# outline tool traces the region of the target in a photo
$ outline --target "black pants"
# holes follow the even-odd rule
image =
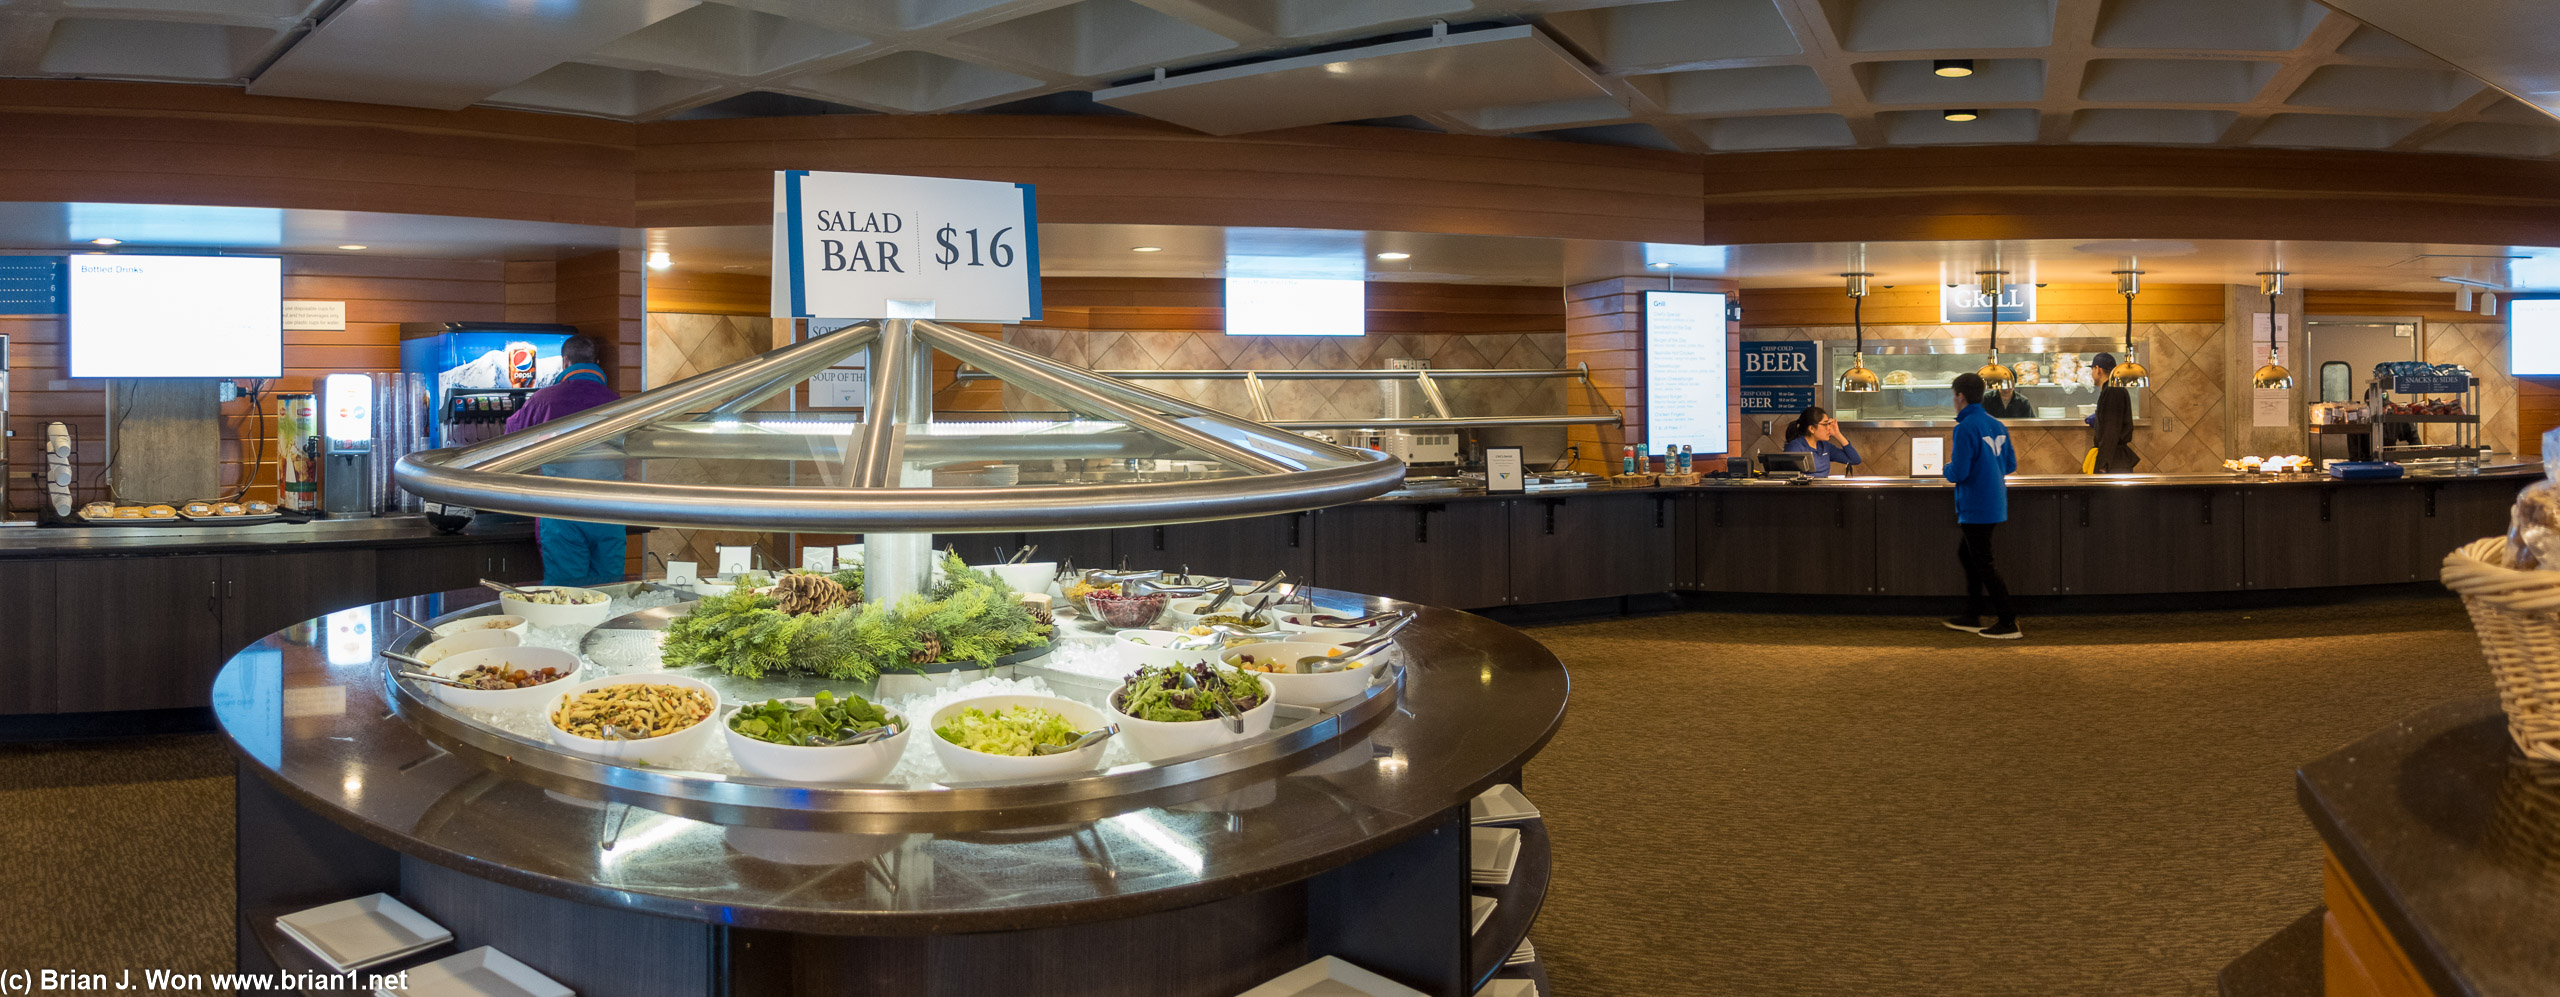
[[[1957,554],[1965,572],[1967,592],[1966,616],[1978,618],[1985,613],[1984,596],[1988,592],[1990,612],[1996,613],[1999,622],[2013,622],[2015,617],[2008,590],[1994,564],[1992,540],[1996,524],[1959,524],[1962,532]]]

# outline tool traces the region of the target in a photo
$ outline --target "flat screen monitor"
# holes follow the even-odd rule
[[[1724,293],[1648,291],[1643,294],[1644,390],[1645,438],[1656,452],[1670,453],[1672,447],[1686,445],[1699,454],[1722,454],[1729,450],[1731,389],[1727,369],[1727,299]]]
[[[1364,279],[1232,277],[1225,279],[1225,314],[1227,335],[1308,336],[1360,336],[1365,334],[1365,283]]]
[[[282,375],[281,260],[275,257],[76,255],[68,259],[68,329],[70,376],[77,378],[270,378]]]
[[[2543,376],[2560,375],[2560,298],[2535,297],[2509,300],[2506,304],[2510,325],[2510,373],[2519,376]]]

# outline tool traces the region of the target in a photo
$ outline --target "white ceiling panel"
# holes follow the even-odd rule
[[[1040,80],[923,51],[904,51],[839,69],[801,78],[793,84],[793,89],[819,98],[890,111],[916,113],[940,111],[985,103],[1039,88]]]
[[[577,0],[573,2],[457,2],[453,0],[356,0],[339,9],[267,69],[248,89],[255,94],[452,109],[471,105],[695,5],[699,0]]]
[[[1605,96],[1607,91],[1580,62],[1534,28],[1516,25],[1321,53],[1143,82],[1095,92],[1097,102],[1173,122],[1210,134],[1228,135],[1314,124],[1481,107]]]
[[[713,77],[760,78],[817,60],[857,51],[870,43],[864,36],[793,22],[783,17],[727,4],[705,2],[608,44],[594,53],[603,60],[635,64],[632,68],[658,68]]]
[[[1056,73],[1073,76],[1101,76],[1137,68],[1178,64],[1201,56],[1233,50],[1238,44],[1226,37],[1127,0],[1081,0],[1075,3],[955,36],[952,42],[989,52],[1005,59],[1036,65]]]

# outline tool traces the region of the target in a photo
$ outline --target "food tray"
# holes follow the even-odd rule
[[[279,929],[340,973],[352,972],[450,941],[453,933],[386,894],[377,893],[284,915],[276,921]]]
[[[374,990],[375,997],[574,997],[573,991],[493,947],[483,946],[405,971],[407,987],[397,990],[382,987]]]
[[[1522,853],[1523,835],[1518,829],[1493,827],[1489,828],[1471,828],[1470,833],[1470,876],[1475,885],[1501,886],[1510,884]]]
[[[1422,993],[1337,957],[1326,956],[1244,992],[1240,997],[1425,997]]]
[[[194,517],[181,512],[178,518],[187,522],[217,525],[253,525],[277,522],[283,519],[281,513],[270,513],[262,515],[216,516]]]
[[[76,521],[88,526],[122,527],[160,527],[184,525],[188,522],[181,515],[164,518],[116,518],[98,519],[81,516],[73,517]]]

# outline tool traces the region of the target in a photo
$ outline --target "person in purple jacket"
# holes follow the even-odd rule
[[[587,586],[623,580],[625,574],[626,532],[622,525],[545,518],[537,521],[545,585]],[[609,387],[593,342],[581,335],[567,339],[561,346],[563,368],[556,382],[535,392],[505,422],[507,432],[519,431],[620,399],[620,395]],[[604,480],[621,477],[620,461],[556,462],[542,466],[545,474]]]

